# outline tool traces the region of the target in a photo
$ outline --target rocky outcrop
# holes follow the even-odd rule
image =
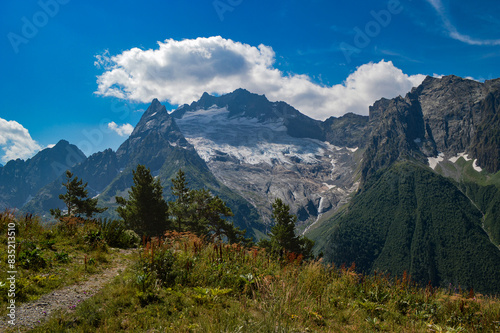
[[[178,147],[186,149],[194,149],[186,140],[180,131],[175,122],[166,109],[157,99],[154,99],[146,111],[130,136],[117,150],[116,154],[120,168],[124,168],[131,162],[131,158],[141,154],[153,157],[156,155],[162,155],[152,151],[160,149],[166,146]],[[151,167],[156,170],[156,165],[161,165],[161,160],[149,160],[147,164],[153,164]],[[145,140],[150,141],[145,146]]]
[[[470,147],[473,136],[481,118],[481,102],[485,97],[485,87],[482,83],[453,76],[446,76],[440,79],[427,77],[419,87],[413,89],[411,94],[417,98],[420,105],[425,123],[432,135],[438,151],[451,156],[467,151]]]
[[[485,84],[489,92],[481,103],[480,107],[481,111],[481,118],[473,136],[471,151],[473,155],[477,157],[479,166],[490,172],[495,172],[500,170],[500,80],[487,81]]]
[[[366,139],[369,134],[369,127],[368,125],[369,117],[349,113],[339,117],[331,117],[325,120],[322,125],[326,142],[327,141],[335,146],[352,148],[363,147],[366,145]]]
[[[403,159],[414,159],[424,163],[425,159],[419,149],[419,143],[423,146],[429,146],[427,138],[422,145],[421,138],[427,137],[421,110],[413,95],[408,94],[406,98],[399,97],[391,100],[383,99],[375,103],[370,109],[370,125],[372,129],[372,134],[368,141],[367,149],[364,154],[362,169],[362,177],[363,181],[369,178],[372,174],[381,169],[388,167],[398,160]]]

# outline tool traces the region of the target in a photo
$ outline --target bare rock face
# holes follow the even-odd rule
[[[368,117],[350,113],[349,113],[339,117],[331,117],[327,119],[322,123],[325,136],[325,140],[336,146],[353,148],[358,147],[363,147],[366,143],[366,139],[369,134],[369,130],[368,123],[369,119]]]
[[[420,149],[434,153],[432,135],[426,131],[420,106],[415,97],[408,94],[406,98],[398,97],[391,100],[383,99],[376,102],[370,109],[370,119],[371,135],[368,140],[362,163],[362,180],[364,181],[377,171],[388,167],[398,160],[413,159],[425,164],[425,158]]]
[[[482,114],[481,115],[481,120],[476,129],[472,142],[471,153],[477,157],[479,166],[493,173],[500,170],[500,79],[487,81],[486,80],[485,85],[488,91],[487,95],[481,103]]]
[[[477,126],[481,119],[481,101],[486,97],[486,89],[482,83],[453,76],[447,76],[440,79],[428,77],[423,81],[422,85],[412,91],[412,95],[417,96],[425,123],[429,127],[438,151],[446,154],[455,155],[467,151],[472,141]]]
[[[233,93],[219,97],[215,97],[204,94],[200,101],[182,107],[173,113],[177,123],[183,134],[205,161],[214,175],[223,183],[236,191],[255,206],[265,221],[270,222],[271,212],[271,204],[275,198],[280,198],[291,207],[301,223],[307,225],[313,222],[322,214],[334,208],[358,187],[354,180],[356,147],[348,146],[338,147],[326,142],[323,124],[304,115],[283,102],[270,102],[263,96],[252,94],[244,90],[238,90]],[[334,139],[334,135],[329,135],[330,140]]]
[[[123,168],[133,161],[130,160],[132,156],[144,154],[151,157],[151,156],[159,155],[152,150],[157,149],[163,149],[167,146],[176,147],[192,150],[193,148],[186,140],[180,131],[171,115],[167,111],[165,107],[155,98],[146,111],[130,136],[119,148],[116,153],[119,165]],[[157,164],[161,166],[162,161],[158,161],[151,163],[153,161],[142,161],[142,163],[148,162],[148,164]],[[149,141],[147,146],[143,145],[145,141]],[[146,152],[143,149],[150,150]]]
[[[362,174],[364,180],[378,170],[392,165],[395,161],[409,159],[426,164],[429,158],[440,160],[449,159],[461,155],[469,154],[469,158],[474,159],[478,166],[486,168],[490,172],[497,172],[500,168],[500,128],[500,117],[498,113],[500,102],[500,80],[487,81],[482,83],[453,76],[447,76],[442,78],[427,77],[420,86],[414,89],[404,97],[398,97],[391,100],[381,99],[370,108],[370,129],[371,133],[363,159]]]

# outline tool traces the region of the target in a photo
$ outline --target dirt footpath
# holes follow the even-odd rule
[[[120,250],[120,254],[124,254],[119,256],[111,263],[111,267],[100,273],[89,276],[87,280],[56,290],[42,296],[38,300],[22,304],[16,308],[16,320],[15,331],[25,331],[33,328],[51,316],[56,310],[64,308],[69,309],[75,309],[80,303],[96,294],[102,288],[127,267],[131,259],[123,259],[123,255],[127,256],[131,254],[133,250]],[[0,331],[4,331],[7,328],[14,328],[6,321],[11,319],[5,316],[0,323]]]

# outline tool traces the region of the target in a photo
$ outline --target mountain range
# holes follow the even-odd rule
[[[32,158],[26,161],[19,159],[10,161],[4,166],[0,167],[0,209],[21,208],[33,198],[38,192],[42,188],[51,182],[67,170],[84,161],[86,157],[80,149],[64,140],[62,140],[52,148],[47,148],[41,151]]]
[[[279,196],[298,217],[297,231],[315,240],[317,253],[323,252],[326,260],[338,265],[355,263],[358,270],[369,273],[383,271],[398,275],[408,272],[418,282],[444,286],[451,284],[486,292],[500,292],[500,282],[495,277],[500,268],[500,118],[500,78],[482,83],[453,76],[439,78],[429,77],[405,96],[378,100],[369,110],[369,116],[350,114],[321,121],[310,118],[284,102],[271,102],[266,97],[240,89],[222,96],[203,94],[200,100],[181,106],[170,114],[158,100],[153,100],[130,136],[115,152],[109,149],[87,157],[75,146],[63,141],[26,161],[10,161],[0,169],[0,205],[4,208],[17,208],[42,215],[50,209],[62,206],[57,194],[62,192],[63,173],[67,168],[87,183],[91,196],[98,196],[101,205],[116,208],[115,195],[125,196],[132,183],[132,170],[139,164],[145,164],[162,182],[166,199],[171,200],[170,180],[181,167],[185,171],[190,188],[206,188],[226,201],[235,214],[233,222],[255,239],[261,239],[271,226],[271,202]],[[108,217],[117,217],[113,209],[107,209]]]

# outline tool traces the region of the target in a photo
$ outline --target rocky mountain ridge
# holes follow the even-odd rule
[[[65,170],[74,166],[86,159],[84,153],[77,147],[64,140],[60,140],[54,147],[45,149],[41,151],[32,158],[25,161],[20,159],[10,161],[0,169],[0,209],[6,209],[19,208],[26,204],[40,189],[62,174]]]
[[[291,106],[284,102],[275,102],[271,103],[264,95],[259,95],[251,93],[244,89],[238,89],[233,92],[222,96],[212,96],[205,92],[198,102],[194,102],[190,105],[183,105],[172,113],[173,117],[177,119],[182,119],[184,115],[188,112],[197,110],[208,109],[212,107],[227,108],[228,112],[228,118],[242,118],[255,119],[259,122],[282,120],[288,135],[298,138],[312,138],[324,141],[324,135],[321,122],[306,116]]]
[[[138,163],[147,165],[155,175],[164,179],[165,193],[169,196],[170,179],[176,170],[173,165],[189,167],[193,174],[187,178],[197,187],[209,186],[216,193],[222,189],[231,199],[234,191],[239,199],[232,198],[238,206],[245,207],[241,200],[250,202],[249,212],[256,209],[266,225],[270,223],[271,207],[269,202],[280,196],[290,205],[305,227],[324,213],[347,201],[347,196],[357,189],[353,166],[358,155],[353,143],[361,142],[358,135],[367,125],[367,117],[352,115],[329,119],[326,126],[321,122],[309,118],[285,103],[268,101],[265,97],[240,89],[230,94],[217,97],[204,94],[198,102],[183,106],[170,115],[157,99],[153,101],[130,136],[115,152],[108,150],[94,154],[81,163],[73,167],[72,171],[87,182],[90,196],[99,196],[101,204],[113,207],[115,195],[126,195],[126,189],[131,186],[131,171]],[[62,192],[62,178],[60,177],[46,186],[24,206],[24,210],[42,213],[60,204],[57,198],[58,193]],[[325,134],[328,126],[345,132],[344,138]],[[328,136],[332,142],[350,142],[344,147],[336,147],[324,139]],[[248,220],[243,226],[254,228]],[[256,212],[248,215],[259,220]],[[193,176],[201,170],[202,175]],[[346,125],[345,130],[339,124]]]
[[[412,158],[423,163],[430,158],[448,159],[463,154],[469,154],[470,158],[477,159],[477,166],[486,168],[491,174],[500,170],[498,161],[500,142],[500,131],[497,126],[499,119],[498,111],[500,88],[500,79],[492,80],[482,83],[453,76],[439,78],[427,77],[419,87],[414,88],[404,98],[400,96],[392,100],[382,99],[376,102],[370,109],[370,124],[372,134],[365,153],[363,169],[363,179],[375,171],[388,166],[399,159]]]
[[[175,146],[198,153],[218,180],[236,190],[254,205],[268,221],[270,213],[269,200],[279,196],[287,202],[305,225],[314,221],[322,214],[345,202],[358,186],[356,175],[360,165],[362,180],[375,171],[388,166],[400,159],[410,158],[424,163],[440,154],[450,157],[467,152],[474,156],[484,152],[476,162],[480,165],[491,165],[495,170],[497,158],[490,157],[492,141],[480,139],[486,134],[496,130],[489,117],[482,116],[481,107],[497,117],[495,93],[499,80],[483,83],[451,76],[438,79],[429,77],[404,97],[378,100],[370,109],[370,117],[348,114],[338,118],[332,117],[323,122],[309,118],[284,102],[271,102],[263,95],[256,95],[242,89],[218,97],[204,93],[200,100],[180,107],[170,115],[157,99],[153,101],[130,136],[115,153],[109,150],[95,154],[77,170],[88,182],[92,195],[97,195],[128,166],[142,161],[149,164],[154,172],[158,173],[170,149]],[[154,154],[149,147],[163,147]]]

